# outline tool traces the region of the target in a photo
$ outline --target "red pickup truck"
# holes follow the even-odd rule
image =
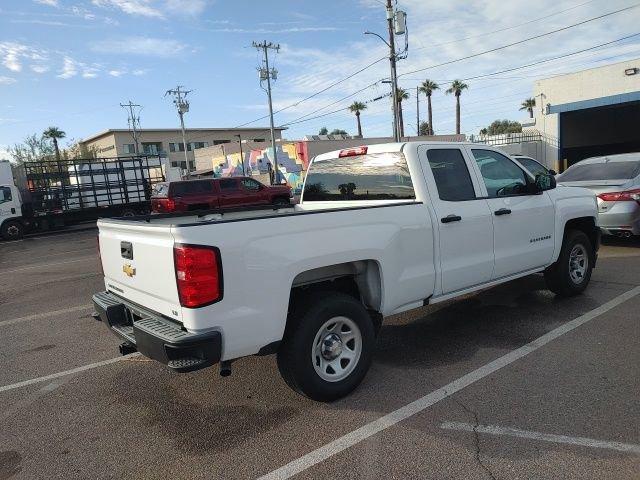
[[[158,213],[179,212],[234,207],[250,205],[289,205],[292,194],[291,189],[288,185],[279,185],[267,186],[250,177],[232,177],[228,178],[204,179],[159,183],[154,186],[151,201],[151,208],[153,212]]]

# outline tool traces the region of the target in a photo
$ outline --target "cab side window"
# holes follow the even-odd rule
[[[428,149],[427,156],[430,167],[434,177],[438,192],[439,198],[444,201],[462,201],[475,200],[476,196],[468,168],[462,153],[459,149]]]
[[[241,180],[241,182],[243,186],[246,190],[255,191],[256,191],[260,190],[260,186],[261,184],[255,180],[245,178]]]
[[[7,202],[12,200],[12,196],[11,189],[8,187],[0,187],[0,203]]]
[[[506,156],[490,150],[471,149],[479,168],[490,198],[527,194],[528,192],[528,183],[526,173]]]

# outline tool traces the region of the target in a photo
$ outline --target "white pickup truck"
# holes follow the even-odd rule
[[[230,374],[232,360],[251,355],[277,354],[278,367],[287,384],[300,393],[323,402],[346,396],[361,382],[371,364],[375,339],[385,316],[439,302],[528,275],[543,272],[549,288],[560,296],[579,294],[588,286],[600,242],[594,193],[577,187],[556,187],[553,177],[543,174],[533,177],[523,166],[496,149],[479,144],[410,142],[366,146],[323,154],[314,159],[308,171],[300,204],[288,208],[193,212],[98,221],[99,241],[106,291],[94,295],[95,315],[123,340],[121,353],[139,352],[183,373],[220,363],[222,375]]]

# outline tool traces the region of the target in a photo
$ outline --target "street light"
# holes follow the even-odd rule
[[[242,165],[243,176],[246,176],[245,166],[242,147],[242,142],[241,135],[239,134],[234,135],[239,139],[240,157]]]
[[[391,73],[392,95],[393,128],[393,135],[396,142],[400,141],[399,135],[398,114],[397,82],[396,65],[396,58],[395,47],[381,36],[375,32],[365,31],[364,35],[373,35],[377,37],[388,47],[390,52],[389,56]],[[393,43],[393,36],[391,36],[392,41]]]

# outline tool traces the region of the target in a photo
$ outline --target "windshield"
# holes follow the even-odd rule
[[[547,169],[541,165],[541,164],[534,160],[526,157],[516,157],[516,160],[520,163],[534,176],[540,174],[544,174],[548,173]]]
[[[409,199],[416,199],[410,175],[404,154],[397,152],[389,152],[328,159],[313,162],[306,179],[303,195],[303,202],[318,201]]]
[[[576,164],[563,173],[558,177],[558,181],[581,181],[604,180],[631,179],[640,174],[640,161],[628,161],[626,162],[609,162],[586,164]]]

